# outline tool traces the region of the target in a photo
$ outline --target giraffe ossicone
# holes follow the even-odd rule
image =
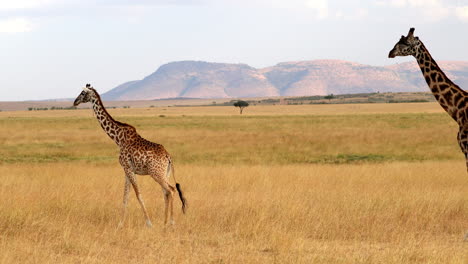
[[[83,89],[74,102],[74,106],[84,103],[91,102],[93,106],[93,111],[101,126],[108,136],[117,144],[120,149],[119,161],[125,173],[125,182],[123,200],[123,206],[122,219],[119,226],[123,224],[125,219],[127,208],[130,186],[132,186],[144,213],[147,226],[151,228],[152,224],[148,214],[137,183],[137,179],[135,175],[150,175],[162,187],[165,201],[165,224],[170,218],[170,223],[174,223],[173,216],[173,194],[177,191],[182,204],[182,210],[185,214],[186,204],[186,200],[180,188],[180,184],[175,181],[174,168],[170,155],[162,145],[147,140],[141,137],[133,126],[117,121],[107,112],[97,91],[88,83]],[[169,182],[170,174],[176,183],[176,187],[172,186]]]

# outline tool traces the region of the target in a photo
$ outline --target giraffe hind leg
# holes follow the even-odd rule
[[[167,186],[169,186],[171,190],[169,195],[170,197],[169,210],[170,208],[170,224],[174,224],[175,223],[173,217],[173,209],[174,195],[173,195],[175,191],[175,188],[173,186],[169,185]]]
[[[165,205],[165,209],[164,224],[168,224],[168,219],[170,224],[174,224],[173,213],[173,191],[167,191],[167,190],[163,188],[164,197]]]
[[[163,190],[165,205],[165,207],[164,224],[168,224],[168,219],[170,224],[174,224],[173,213],[173,199],[174,187],[173,187],[166,183],[162,183],[161,186]]]
[[[165,207],[164,224],[168,224],[167,223],[170,218],[170,223],[172,224],[174,223],[173,216],[173,195],[175,188],[169,184],[164,176],[160,176],[161,174],[156,173],[152,173],[151,176],[161,187],[164,195]]]

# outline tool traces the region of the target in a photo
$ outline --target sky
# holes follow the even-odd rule
[[[388,59],[388,52],[402,35],[406,35],[410,27],[416,27],[415,35],[419,36],[436,60],[468,60],[468,0],[248,0],[0,0],[0,101],[38,100],[76,97],[86,83],[91,83],[101,94],[125,82],[144,78],[165,63],[184,60],[198,60],[211,62],[242,63],[258,68],[272,66],[280,62],[323,59],[338,59],[379,66],[415,60],[411,58]]]

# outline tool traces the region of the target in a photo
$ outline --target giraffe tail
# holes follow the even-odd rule
[[[176,188],[180,199],[182,203],[182,212],[185,214],[187,206],[187,202],[184,196],[179,183],[178,184],[175,178],[175,172],[173,164],[171,160],[169,160],[170,165],[170,169],[175,182],[176,182]]]

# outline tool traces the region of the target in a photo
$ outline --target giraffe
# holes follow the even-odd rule
[[[389,54],[389,58],[393,58],[397,56],[407,56],[411,55],[416,58],[417,62],[426,81],[435,98],[444,110],[456,121],[459,126],[459,131],[457,137],[459,145],[465,156],[468,171],[468,92],[462,90],[459,86],[452,82],[440,68],[432,57],[427,49],[418,37],[414,37],[414,28],[411,28],[406,36],[401,37]]]
[[[164,194],[165,206],[165,217],[164,222],[166,225],[170,216],[170,223],[174,224],[173,215],[173,193],[177,190],[180,199],[182,203],[182,212],[185,213],[186,207],[186,200],[180,188],[180,184],[176,182],[175,188],[169,184],[169,178],[172,173],[175,182],[173,163],[169,154],[162,145],[151,142],[141,137],[133,126],[117,121],[107,112],[97,91],[88,83],[83,89],[74,102],[74,106],[84,103],[91,102],[93,106],[93,110],[102,128],[106,133],[117,145],[120,149],[119,161],[125,173],[125,180],[123,200],[122,218],[118,226],[122,226],[125,220],[127,208],[130,185],[133,187],[138,201],[143,211],[146,221],[146,226],[151,227],[152,225],[138,186],[135,174],[140,175],[150,175],[162,188]]]

